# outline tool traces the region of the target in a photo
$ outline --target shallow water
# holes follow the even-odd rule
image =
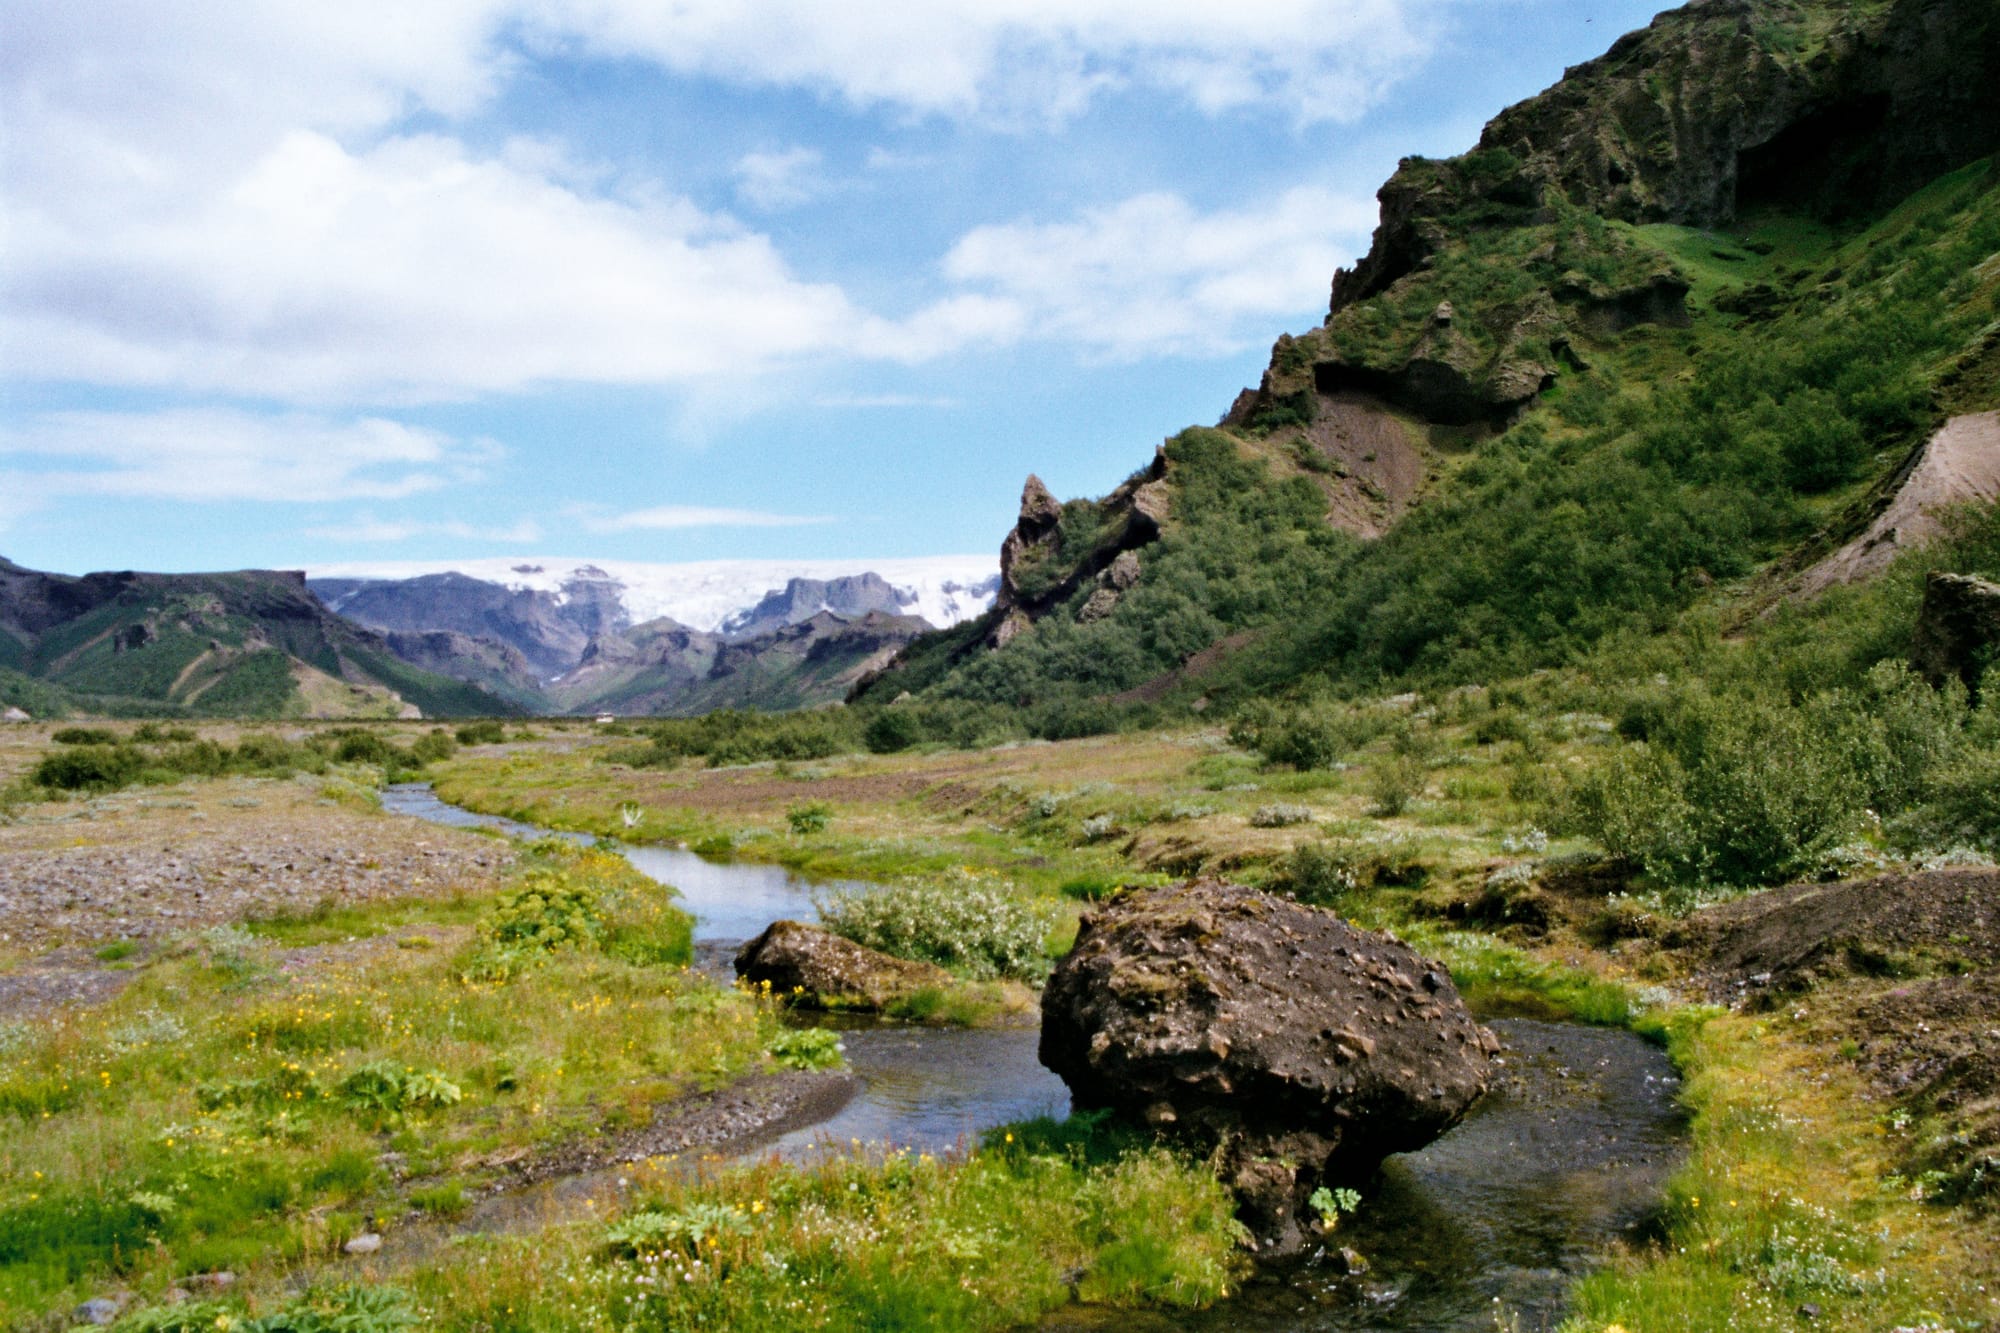
[[[804,1019],[841,1027],[849,1065],[861,1081],[846,1109],[818,1126],[788,1134],[760,1150],[795,1159],[812,1155],[820,1144],[881,1143],[936,1153],[975,1141],[980,1130],[1043,1114],[1064,1115],[1068,1108],[1067,1087],[1037,1062],[1035,1030],[977,1030],[920,1027],[852,1019]],[[813,890],[870,887],[857,881],[810,881],[773,865],[713,862],[686,850],[622,845],[618,850],[640,871],[681,891],[681,904],[696,915],[697,961],[706,969],[728,976],[734,947],[778,919],[814,920]],[[514,821],[476,814],[444,803],[424,784],[398,784],[383,791],[384,809],[458,827],[488,826],[518,837],[542,837],[545,831]]]
[[[1563,1293],[1612,1243],[1643,1228],[1682,1152],[1683,1120],[1675,1101],[1679,1083],[1664,1053],[1625,1031],[1503,1018],[1490,1024],[1505,1044],[1493,1088],[1464,1123],[1423,1151],[1391,1158],[1357,1214],[1342,1221],[1336,1242],[1366,1256],[1369,1272],[1347,1278],[1313,1262],[1262,1277],[1217,1309],[1189,1315],[1139,1318],[1131,1326],[1199,1333],[1331,1333],[1350,1330],[1487,1331],[1514,1326],[1528,1333],[1560,1322]],[[1035,1029],[968,1030],[820,1019],[839,1028],[860,1088],[845,1108],[817,1125],[787,1134],[756,1149],[795,1160],[858,1142],[940,1153],[975,1143],[980,1132],[1002,1123],[1069,1110],[1067,1088],[1037,1061]],[[779,918],[812,919],[811,883],[776,867],[710,862],[688,851],[621,847],[636,868],[680,889],[697,919],[697,948],[721,970],[732,946]],[[441,823],[492,827],[526,838],[543,830],[450,807],[419,784],[386,790],[384,808]],[[540,1187],[514,1211],[522,1217],[615,1187],[616,1169]]]
[[[839,1023],[848,1063],[862,1085],[846,1108],[824,1123],[783,1136],[767,1150],[793,1160],[809,1157],[824,1144],[841,1150],[857,1143],[882,1143],[937,1154],[976,1145],[980,1132],[998,1125],[1045,1115],[1061,1118],[1069,1113],[1069,1089],[1037,1060],[1038,1030],[925,1028],[888,1023],[870,1024],[851,1021]]]
[[[1518,1314],[1523,1333],[1559,1323],[1565,1291],[1575,1277],[1591,1269],[1609,1244],[1642,1229],[1682,1155],[1684,1119],[1675,1101],[1680,1084],[1663,1052],[1626,1031],[1503,1018],[1489,1023],[1506,1045],[1494,1087],[1462,1125],[1420,1152],[1391,1158],[1357,1214],[1341,1222],[1336,1243],[1359,1251],[1371,1266],[1360,1278],[1340,1278],[1312,1266],[1252,1285],[1223,1308],[1173,1323],[1190,1333],[1361,1330],[1493,1330]]]
[[[659,847],[621,846],[617,849],[640,871],[681,891],[682,905],[696,916],[695,940],[714,949],[751,939],[776,919],[815,920],[811,894],[816,889],[867,888],[854,881],[811,881],[772,865],[711,861],[690,851]],[[547,830],[502,817],[477,814],[442,802],[427,783],[394,784],[382,790],[383,809],[454,827],[486,827],[523,839],[550,836]],[[583,843],[593,842],[587,834],[557,834]]]

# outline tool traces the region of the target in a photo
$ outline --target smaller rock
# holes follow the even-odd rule
[[[881,1010],[921,989],[951,985],[952,975],[935,965],[898,958],[865,947],[823,929],[793,921],[777,921],[739,951],[734,963],[737,976],[755,985],[768,984],[773,994],[793,997],[795,1002],[815,1007],[863,1010]]]
[[[71,1318],[78,1323],[96,1326],[108,1325],[116,1319],[120,1311],[121,1303],[113,1299],[100,1297],[84,1302],[72,1312]]]
[[[376,1253],[382,1248],[383,1240],[379,1234],[370,1232],[357,1235],[344,1244],[343,1250],[346,1254],[356,1256]]]
[[[1077,614],[1077,623],[1088,624],[1107,618],[1116,608],[1120,600],[1120,594],[1115,588],[1101,587],[1094,591]]]
[[[1136,552],[1128,550],[1120,553],[1102,575],[1104,585],[1122,592],[1137,584],[1142,572],[1140,558]]]
[[[1975,691],[1982,670],[2000,648],[2000,584],[1973,576],[1939,572],[1930,573],[1912,642],[1911,666],[1934,686],[1940,686],[1955,677]]]
[[[1329,1264],[1336,1273],[1346,1276],[1357,1276],[1367,1273],[1370,1267],[1367,1260],[1357,1251],[1349,1247],[1339,1247],[1331,1252],[1328,1257]]]
[[[188,1287],[217,1291],[224,1290],[236,1284],[237,1276],[232,1272],[225,1269],[187,1276],[180,1281]]]
[[[1810,1321],[1818,1319],[1823,1313],[1822,1307],[1818,1303],[1808,1302],[1798,1307],[1797,1313],[1799,1318]]]

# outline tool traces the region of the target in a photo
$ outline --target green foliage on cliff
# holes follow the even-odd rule
[[[1798,568],[1858,531],[1895,471],[1949,411],[1992,406],[1978,391],[2000,309],[2000,173],[1986,160],[1945,176],[1885,215],[1839,228],[1778,213],[1760,216],[1733,234],[1617,223],[1562,204],[1551,221],[1463,230],[1427,268],[1337,316],[1328,329],[1281,342],[1272,365],[1281,403],[1325,355],[1388,365],[1424,336],[1439,299],[1455,304],[1451,335],[1480,353],[1547,354],[1517,323],[1536,290],[1573,290],[1579,308],[1615,309],[1612,293],[1666,272],[1694,293],[1686,322],[1596,325],[1564,306],[1571,353],[1550,390],[1507,428],[1446,449],[1432,491],[1381,539],[1367,544],[1330,529],[1314,482],[1228,430],[1187,430],[1166,451],[1174,516],[1163,539],[1142,551],[1144,575],[1105,618],[1079,621],[1091,583],[996,653],[976,645],[986,626],[920,641],[880,688],[931,706],[950,701],[1007,707],[1030,733],[1054,736],[1142,721],[1199,695],[1234,703],[1279,689],[1406,689],[1486,680],[1587,659],[1606,640],[1673,632],[1689,612],[1767,598],[1774,568]],[[1904,650],[1916,606],[1906,598],[1845,678]],[[1217,644],[1196,682],[1169,674]],[[1290,429],[1253,416],[1254,429],[1282,447]]]

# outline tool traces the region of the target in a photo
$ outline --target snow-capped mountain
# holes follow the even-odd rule
[[[512,590],[548,593],[563,603],[587,585],[595,598],[615,595],[630,625],[666,617],[694,629],[715,632],[783,590],[795,579],[831,582],[867,573],[877,574],[893,588],[902,614],[917,616],[940,628],[975,617],[988,609],[998,588],[997,559],[987,554],[869,560],[726,560],[680,563],[655,563],[563,557],[505,557],[452,561],[358,562],[314,567],[307,572],[313,580],[346,579],[399,580],[453,572]]]

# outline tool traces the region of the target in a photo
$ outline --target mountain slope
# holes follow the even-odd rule
[[[0,666],[60,691],[67,700],[90,710],[241,716],[459,715],[505,714],[520,711],[479,687],[415,668],[398,659],[383,639],[329,614],[306,589],[303,574],[268,571],[175,575],[118,572],[72,577],[40,573],[0,560]]]
[[[858,696],[877,703],[909,690],[928,700],[1022,705],[1046,735],[1100,725],[1133,700],[1190,700],[1314,677],[1343,688],[1385,680],[1464,682],[1566,661],[1613,633],[1661,629],[1692,604],[1757,591],[1863,530],[1924,442],[1946,419],[2000,403],[1993,328],[2000,313],[2000,182],[1987,155],[2000,148],[2000,25],[1986,0],[1901,0],[1889,5],[1715,0],[1670,13],[1491,123],[1476,150],[1445,162],[1409,158],[1382,191],[1383,218],[1368,256],[1335,278],[1327,322],[1276,344],[1269,369],[1213,430],[1184,431],[1154,465],[1166,515],[1148,539],[1124,543],[1114,587],[1104,534],[1123,529],[1120,497],[1059,505],[1031,489],[1007,552],[1033,552],[1034,590],[1003,586],[1000,605],[979,623],[919,641]]]

